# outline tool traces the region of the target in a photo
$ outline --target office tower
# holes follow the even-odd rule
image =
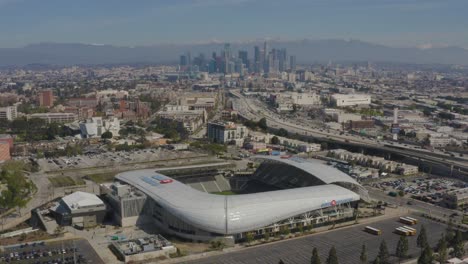
[[[224,60],[224,74],[233,72],[230,70],[229,69],[230,65],[230,61],[232,57],[230,44],[228,43],[227,42],[224,46],[223,54]]]
[[[257,46],[255,46],[254,49],[254,65],[253,70],[255,73],[259,73],[261,68],[261,52],[259,47]]]
[[[248,52],[246,51],[239,51],[238,56],[240,60],[241,58],[242,63],[246,65],[248,64]]]
[[[243,61],[239,58],[235,60],[234,70],[235,72],[240,74],[242,77],[243,66],[243,64],[244,66]]]
[[[54,103],[54,98],[52,90],[46,90],[39,92],[38,98],[39,104],[39,106],[44,107],[52,107]]]
[[[264,50],[263,48],[264,54],[264,61],[266,61],[269,53],[267,41],[265,41],[264,44]]]
[[[278,55],[279,71],[283,72],[289,69],[287,59],[287,52],[285,48],[278,50]]]
[[[192,60],[191,53],[189,52],[187,52],[187,65],[190,66],[192,65]]]
[[[292,71],[295,71],[296,69],[296,56],[290,56],[290,64],[289,66]]]
[[[231,47],[229,43],[226,43],[224,46],[224,54],[225,58],[229,59],[230,60],[232,58]]]
[[[225,74],[233,74],[231,73],[235,72],[235,62],[233,61],[229,61],[227,64],[227,66],[225,70]]]
[[[212,59],[216,60],[217,55],[216,52],[213,52],[212,55]]]
[[[179,65],[182,66],[186,66],[188,65],[187,61],[187,57],[186,55],[182,55],[181,54],[180,59]]]
[[[208,69],[209,73],[214,73],[218,70],[217,69],[216,59],[215,58],[210,60]]]
[[[194,60],[193,64],[198,67],[199,70],[202,71],[206,71],[207,65],[206,58],[205,60],[205,55],[202,53],[200,53],[199,56],[194,58]]]

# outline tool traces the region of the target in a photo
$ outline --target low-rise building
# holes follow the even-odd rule
[[[4,142],[0,142],[0,162],[3,162],[11,159],[10,152],[10,148],[8,143]]]
[[[13,149],[14,141],[12,136],[8,134],[0,134],[0,143],[7,143],[9,146],[10,150]]]
[[[401,175],[413,175],[418,173],[419,171],[419,170],[418,166],[407,164],[399,164],[397,170]]]
[[[444,193],[443,201],[447,207],[454,209],[462,209],[462,210],[468,207],[468,188],[462,188],[464,189],[453,190],[455,191],[450,191],[445,194]]]
[[[58,224],[63,225],[71,225],[86,228],[95,226],[101,223],[104,219],[106,212],[106,207],[103,201],[96,196],[95,194],[78,191],[62,198],[54,207],[50,209],[52,213],[55,217]]]
[[[111,132],[113,136],[118,136],[120,129],[120,122],[118,118],[111,118],[103,120],[102,117],[93,117],[79,124],[82,137],[85,138],[91,138],[100,137],[103,133],[108,131]]]
[[[187,106],[192,110],[204,110],[208,111],[212,110],[215,106],[217,101],[217,94],[213,93],[192,93],[190,94],[186,94],[180,98],[179,97],[178,104],[179,105]]]
[[[203,109],[192,110],[188,109],[188,106],[167,106],[163,111],[159,111],[156,115],[160,118],[162,122],[176,122],[179,126],[183,127],[190,133],[194,132],[200,127],[206,123],[207,117],[207,112]]]
[[[6,120],[11,121],[17,118],[17,106],[15,105],[11,106],[3,107],[0,108],[0,120]]]
[[[402,174],[403,175],[410,175],[418,173],[419,170],[417,166],[407,164],[384,159],[383,157],[372,156],[359,153],[355,153],[342,149],[334,149],[329,152],[330,156],[335,158],[357,164],[366,167],[370,167],[379,169],[384,171]]]
[[[341,110],[337,109],[328,108],[324,110],[324,112],[331,120],[341,124],[342,123],[346,123],[352,121],[360,121],[362,120],[362,116],[357,114],[351,113],[347,113]]]
[[[243,141],[248,134],[248,129],[244,125],[240,125],[230,122],[215,121],[213,122],[209,122],[207,126],[207,131],[208,139],[215,143],[222,143],[222,144],[234,142],[238,145],[242,145]]]
[[[337,107],[353,106],[360,105],[370,105],[371,103],[371,96],[366,94],[333,94],[331,97],[332,100]]]
[[[123,241],[113,242],[111,245],[118,258],[126,263],[140,262],[146,262],[151,259],[162,257],[168,258],[170,254],[176,253],[177,249],[166,239],[160,235],[133,239]]]
[[[77,115],[73,113],[37,113],[29,115],[29,118],[37,118],[45,120],[48,123],[69,123],[73,122],[77,120]]]
[[[461,145],[461,142],[453,138],[446,136],[432,136],[432,134],[429,138],[429,142],[431,146],[436,147],[444,147],[448,145]]]
[[[304,144],[300,144],[297,149],[299,150],[297,151],[309,153],[310,152],[316,152],[321,150],[321,145],[319,144],[311,143],[308,143]]]

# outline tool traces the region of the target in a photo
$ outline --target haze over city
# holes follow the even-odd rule
[[[435,0],[384,0],[380,1],[364,0],[351,1],[337,0],[328,1],[318,0],[293,0],[289,2],[264,0],[166,0],[151,1],[144,0],[137,3],[126,1],[70,1],[48,0],[44,1],[26,0],[1,0],[0,5],[0,47],[19,47],[42,42],[104,44],[123,46],[148,45],[166,43],[204,43],[212,41],[232,42],[247,41],[267,38],[288,40],[313,39],[353,39],[396,47],[426,47],[456,46],[468,48],[468,38],[466,34],[468,23],[466,2],[462,0],[439,1]]]

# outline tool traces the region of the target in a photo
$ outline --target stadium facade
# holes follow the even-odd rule
[[[320,223],[334,219],[353,216],[352,204],[367,196],[364,189],[355,181],[347,175],[333,168],[318,162],[290,157],[266,157],[257,157],[263,161],[254,176],[259,179],[275,182],[283,188],[284,177],[289,188],[280,190],[238,195],[223,195],[211,194],[199,191],[171,178],[151,170],[140,170],[121,173],[116,176],[119,185],[125,184],[134,188],[136,192],[145,194],[147,200],[143,203],[139,202],[139,208],[135,209],[135,203],[131,203],[127,206],[120,206],[120,218],[124,222],[127,217],[136,218],[135,223],[152,223],[165,232],[187,239],[204,241],[219,237],[231,237],[235,240],[243,239],[248,231],[260,235],[266,232],[273,233],[285,227],[289,228]],[[297,186],[288,181],[300,175],[294,182],[301,183]],[[268,166],[276,167],[276,171],[269,170]],[[301,186],[310,184],[315,186]],[[133,212],[128,215],[126,211]]]

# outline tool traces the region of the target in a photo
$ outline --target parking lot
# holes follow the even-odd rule
[[[402,179],[384,181],[377,183],[373,183],[372,186],[376,188],[380,189],[386,192],[393,192],[397,193],[402,191],[409,197],[413,197],[430,203],[437,204],[443,199],[443,194],[447,192],[464,188],[468,187],[468,184],[463,182],[452,179],[434,178],[417,178],[412,180]]]
[[[311,254],[314,247],[317,247],[322,263],[326,260],[329,251],[333,244],[336,248],[340,263],[359,264],[360,262],[359,258],[363,242],[367,247],[369,261],[373,261],[377,255],[378,251],[379,245],[383,239],[386,241],[390,254],[394,254],[399,237],[400,236],[393,233],[395,228],[402,226],[402,224],[398,222],[398,218],[384,220],[368,225],[382,230],[382,235],[378,236],[372,235],[363,231],[365,225],[360,225],[331,231],[318,234],[245,249],[239,251],[187,262],[183,263],[198,264],[220,263],[225,264],[278,263],[280,257],[287,264],[297,264],[310,263]],[[419,231],[422,223],[428,231],[428,242],[434,247],[447,227],[440,223],[414,216],[421,222],[413,227]],[[415,257],[419,255],[420,250],[416,245],[417,236],[408,237],[409,243],[409,254]],[[397,262],[394,257],[393,261]]]
[[[141,163],[155,161],[163,159],[170,159],[183,158],[192,156],[197,153],[186,151],[175,151],[160,148],[156,149],[151,149],[139,150],[124,152],[126,151],[114,152],[90,153],[81,155],[74,157],[46,158],[38,160],[38,163],[42,170],[47,172],[52,171],[58,171],[66,169],[75,169],[108,166],[115,166],[132,163]]]
[[[47,243],[41,242],[36,242],[28,243],[6,248],[5,251],[0,254],[0,263],[35,264],[51,264],[55,263],[60,264],[87,263],[99,264],[104,263],[86,240],[67,240],[69,241]]]

